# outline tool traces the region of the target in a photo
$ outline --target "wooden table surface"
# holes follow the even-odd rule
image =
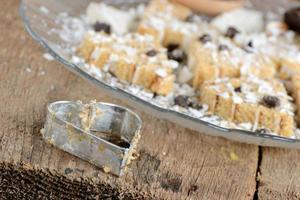
[[[13,0],[5,1],[1,0],[0,25],[0,161],[0,199],[33,199],[39,198],[68,199],[101,199],[105,198],[112,199],[120,198],[131,199],[159,198],[166,199],[300,199],[300,151],[274,148],[267,148],[237,143],[220,138],[212,137],[182,128],[172,123],[157,119],[144,113],[140,113],[144,122],[141,141],[138,146],[140,157],[131,164],[130,169],[126,175],[120,178],[103,173],[100,169],[69,154],[59,150],[42,140],[39,132],[45,121],[46,104],[58,100],[79,100],[87,101],[95,99],[99,101],[105,101],[127,105],[102,94],[93,86],[87,83],[67,70],[60,64],[54,61],[49,61],[43,58],[43,48],[26,33],[18,12],[19,0]]]

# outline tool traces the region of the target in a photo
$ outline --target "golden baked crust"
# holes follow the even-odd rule
[[[201,87],[200,102],[209,106],[209,110],[212,114],[216,114],[224,119],[237,123],[252,123],[252,130],[266,129],[272,132],[278,133],[283,136],[291,136],[295,127],[293,116],[293,107],[283,85],[279,82],[275,80],[264,80],[252,77],[250,78],[239,78],[218,80],[205,82]]]
[[[83,41],[78,50],[79,54],[83,56],[87,62],[99,68],[99,69],[108,71],[119,79],[134,84],[141,86],[160,95],[167,95],[172,92],[175,79],[173,73],[174,65],[174,61],[168,60],[165,49],[155,42],[152,37],[134,34],[129,34],[126,36],[121,36],[109,35],[101,33],[89,33]]]
[[[193,87],[196,94],[199,93],[199,103],[209,105],[206,114],[213,114],[236,124],[250,123],[253,131],[264,129],[288,137],[292,136],[295,128],[294,111],[292,101],[280,79],[292,86],[289,90],[295,100],[296,107],[300,108],[300,71],[299,48],[294,45],[286,29],[280,30],[280,34],[273,32],[269,30],[261,34],[245,35],[241,34],[236,37],[228,37],[205,22],[193,21],[186,20],[192,13],[190,9],[168,0],[152,0],[145,9],[134,33],[128,33],[120,36],[90,31],[83,40],[76,52],[84,58],[87,63],[111,74],[121,80],[141,87],[155,94],[172,97],[174,90],[179,82],[177,65],[185,66],[191,75],[185,83]],[[170,49],[172,45],[184,52],[187,63],[179,61],[170,57]],[[300,109],[297,109],[297,118],[300,119]],[[269,101],[275,105],[268,105],[263,101]],[[279,101],[279,106],[275,101]]]

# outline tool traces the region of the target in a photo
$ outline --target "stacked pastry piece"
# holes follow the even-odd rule
[[[178,63],[172,60],[168,60],[166,53],[166,49],[160,46],[160,44],[156,43],[152,36],[136,34],[130,34],[119,36],[113,34],[109,35],[105,33],[96,33],[91,31],[86,36],[86,37],[78,51],[84,57],[86,61],[104,71],[108,71],[114,75],[120,80],[139,85],[160,95],[166,95],[172,91],[175,77],[173,74],[174,69],[178,67]]]
[[[293,32],[288,30],[286,24],[279,22],[270,22],[267,28],[266,32],[247,35],[243,34],[237,36],[234,40],[235,43],[240,46],[245,46],[251,42],[251,51],[261,53],[265,57],[270,59],[273,63],[277,71],[277,78],[283,81],[289,91],[292,95],[294,99],[298,109],[297,114],[298,122],[300,117],[300,113],[299,109],[300,103],[300,60],[299,37]]]
[[[173,42],[171,43],[179,43],[183,41],[184,37],[184,32],[191,31],[197,31],[197,26],[190,24],[190,26],[184,24],[183,20],[187,19],[190,14],[192,13],[190,9],[175,3],[171,3],[167,0],[152,0],[149,4],[145,10],[140,23],[136,31],[141,34],[147,34],[151,35],[159,41],[165,44],[166,39]],[[176,28],[174,29],[180,29],[179,31],[175,31],[171,29],[171,26]]]
[[[290,102],[291,98],[287,94],[285,88],[282,83],[274,79],[270,80],[263,80],[253,76],[248,76],[250,77],[217,79],[213,81],[206,81],[201,87],[200,92],[201,90],[200,102],[209,106],[209,112],[217,115],[227,120],[238,124],[243,123],[249,123],[253,131],[266,130],[285,136],[292,136],[294,127],[294,116],[292,103]]]
[[[290,79],[292,74],[299,73],[299,65],[300,61],[298,43],[298,39],[294,32],[288,30],[285,24],[281,22],[272,22],[268,24],[266,31],[261,33],[247,34],[240,34],[233,38],[233,42],[242,48],[246,48],[253,53],[260,53],[265,57],[270,59],[273,64],[278,72],[279,78],[285,80]]]
[[[276,72],[272,62],[267,58],[260,54],[253,53],[249,53],[240,48],[235,45],[229,40],[220,36],[216,38],[212,38],[212,36],[208,34],[204,34],[195,39],[191,44],[188,53],[189,65],[194,74],[193,85],[196,88],[200,88],[204,81],[210,80],[214,80],[219,78],[228,77],[237,77],[246,76],[250,74],[263,78],[269,78],[274,77],[275,73]]]
[[[284,136],[292,136],[295,128],[294,117],[294,110],[291,97],[289,97],[285,88],[280,79],[292,83],[292,91],[298,106],[300,105],[300,59],[296,58],[300,53],[294,43],[293,35],[282,26],[277,24],[263,33],[249,35],[241,34],[233,27],[228,28],[227,33],[221,33],[207,23],[192,17],[192,12],[188,8],[166,0],[152,0],[146,8],[137,27],[136,32],[118,36],[114,34],[89,32],[78,51],[85,59],[89,63],[116,76],[120,80],[135,84],[160,95],[167,95],[172,93],[174,83],[176,78],[174,70],[181,64],[186,64],[189,71],[192,75],[192,79],[187,81],[199,94],[199,102],[208,105],[209,113],[217,115],[223,119],[239,124],[249,123],[252,130],[256,131],[277,133]]]
[[[273,132],[285,136],[292,136],[295,128],[292,99],[288,95],[283,84],[275,78],[277,70],[282,71],[287,61],[287,56],[282,57],[280,65],[274,58],[278,58],[278,56],[269,54],[262,50],[255,50],[250,39],[245,45],[238,42],[238,31],[231,26],[224,35],[205,23],[189,23],[186,19],[190,13],[187,10],[181,11],[181,15],[176,14],[170,5],[163,1],[152,1],[147,10],[144,18],[138,30],[142,33],[147,33],[157,38],[163,45],[167,46],[171,44],[180,46],[186,51],[188,59],[188,66],[193,75],[191,84],[200,94],[199,99],[201,103],[209,105],[209,113],[217,115],[227,120],[238,124],[243,123],[247,123],[251,124],[252,130],[263,130],[267,132]],[[276,48],[275,53],[281,52]],[[264,33],[270,37],[271,33]],[[165,14],[159,12],[163,10]],[[281,38],[282,43],[286,43]],[[299,95],[299,105],[300,103],[300,93]],[[300,87],[300,78],[298,86]]]

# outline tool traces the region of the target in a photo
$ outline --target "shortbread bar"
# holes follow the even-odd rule
[[[172,40],[176,39],[176,43],[182,40],[183,32],[177,32],[170,28],[170,26],[176,26],[181,28],[181,30],[190,31],[193,29],[195,30],[195,25],[188,25],[182,21],[188,17],[191,13],[191,10],[177,3],[166,0],[152,0],[147,7],[140,23],[136,31],[141,34],[147,34],[151,35],[159,41],[165,43],[163,42],[165,37]],[[167,34],[168,36],[164,35]]]
[[[292,57],[286,56],[282,56],[282,58],[280,60],[280,68],[279,73],[278,73],[280,78],[284,80],[290,80],[293,76],[295,74],[300,74],[300,62],[298,58],[297,60],[297,55],[296,55]]]
[[[240,73],[239,70],[239,64],[235,59],[231,59],[230,55],[231,57],[233,50],[232,44],[230,47],[228,44],[219,44],[211,35],[207,34],[203,34],[203,35],[197,38],[190,44],[188,54],[188,64],[190,68],[194,74],[193,83],[193,88],[199,88],[205,80],[214,80],[221,77],[238,77]]]
[[[89,33],[78,50],[79,52],[90,64],[95,66],[102,70],[110,72],[118,78],[118,79],[141,86],[154,92],[161,95],[166,95],[172,92],[175,79],[173,72],[176,67],[178,67],[178,63],[172,60],[168,60],[166,53],[166,49],[161,47],[158,43],[153,42],[153,38],[149,36],[145,36],[136,34],[128,34],[124,36],[108,35],[101,33]]]
[[[243,123],[251,123],[254,131],[256,130],[265,129],[271,132],[278,133],[283,136],[292,136],[295,127],[293,118],[294,112],[292,103],[290,102],[291,98],[287,94],[283,84],[273,79],[268,81],[260,79],[256,77],[249,77],[245,78],[219,79],[212,81],[208,81],[203,84],[200,91],[200,102],[209,106],[209,112],[212,114],[216,114],[224,119],[238,124]]]
[[[87,62],[88,60],[97,47],[102,48],[108,48],[115,44],[141,49],[153,49],[160,48],[161,44],[157,42],[154,38],[148,35],[143,35],[132,33],[134,34],[127,34],[122,36],[118,36],[114,34],[109,35],[105,33],[101,32],[100,33],[93,31],[89,31],[85,36],[82,42],[77,51],[79,55],[83,57]]]
[[[229,77],[229,78],[245,76],[254,75],[261,78],[273,78],[276,73],[276,68],[274,62],[270,59],[257,52],[249,53],[238,47],[228,39],[223,38],[219,36],[218,39],[208,34],[205,34],[195,39],[190,45],[188,53],[189,66],[194,73],[193,84],[193,88],[200,88],[203,82],[209,80],[214,80],[218,78]]]
[[[292,94],[295,101],[295,103],[297,107],[297,122],[299,125],[300,121],[300,74],[293,74],[291,80],[292,86],[291,90],[292,88]]]
[[[89,60],[91,55],[97,46],[98,47],[107,47],[111,45],[114,41],[113,37],[106,37],[108,36],[104,33],[97,33],[93,31],[89,31],[85,36],[81,44],[77,50],[78,54],[84,58],[87,62]]]
[[[155,15],[159,13],[163,13],[164,16],[173,17],[181,20],[185,20],[188,16],[192,14],[192,11],[188,8],[182,5],[170,0],[152,0],[146,8],[145,11],[145,15]]]
[[[295,34],[287,29],[286,25],[279,22],[272,22],[267,25],[267,31],[262,33],[244,34],[238,34],[234,39],[235,43],[242,48],[246,49],[251,52],[259,52],[263,58],[267,58],[270,65],[273,65],[278,72],[278,78],[285,80],[290,80],[292,74],[299,73],[300,71],[300,61],[298,57],[299,53],[300,53]],[[248,60],[256,61],[256,59],[251,58]]]

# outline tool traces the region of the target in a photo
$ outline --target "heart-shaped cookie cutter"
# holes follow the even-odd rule
[[[89,104],[83,104],[80,102],[62,101],[58,101],[48,105],[47,116],[46,122],[44,128],[41,132],[44,139],[45,139],[55,146],[93,164],[102,168],[105,172],[109,172],[118,176],[122,175],[130,161],[135,150],[139,139],[142,121],[138,115],[127,108],[108,103],[98,102],[92,102]]]

